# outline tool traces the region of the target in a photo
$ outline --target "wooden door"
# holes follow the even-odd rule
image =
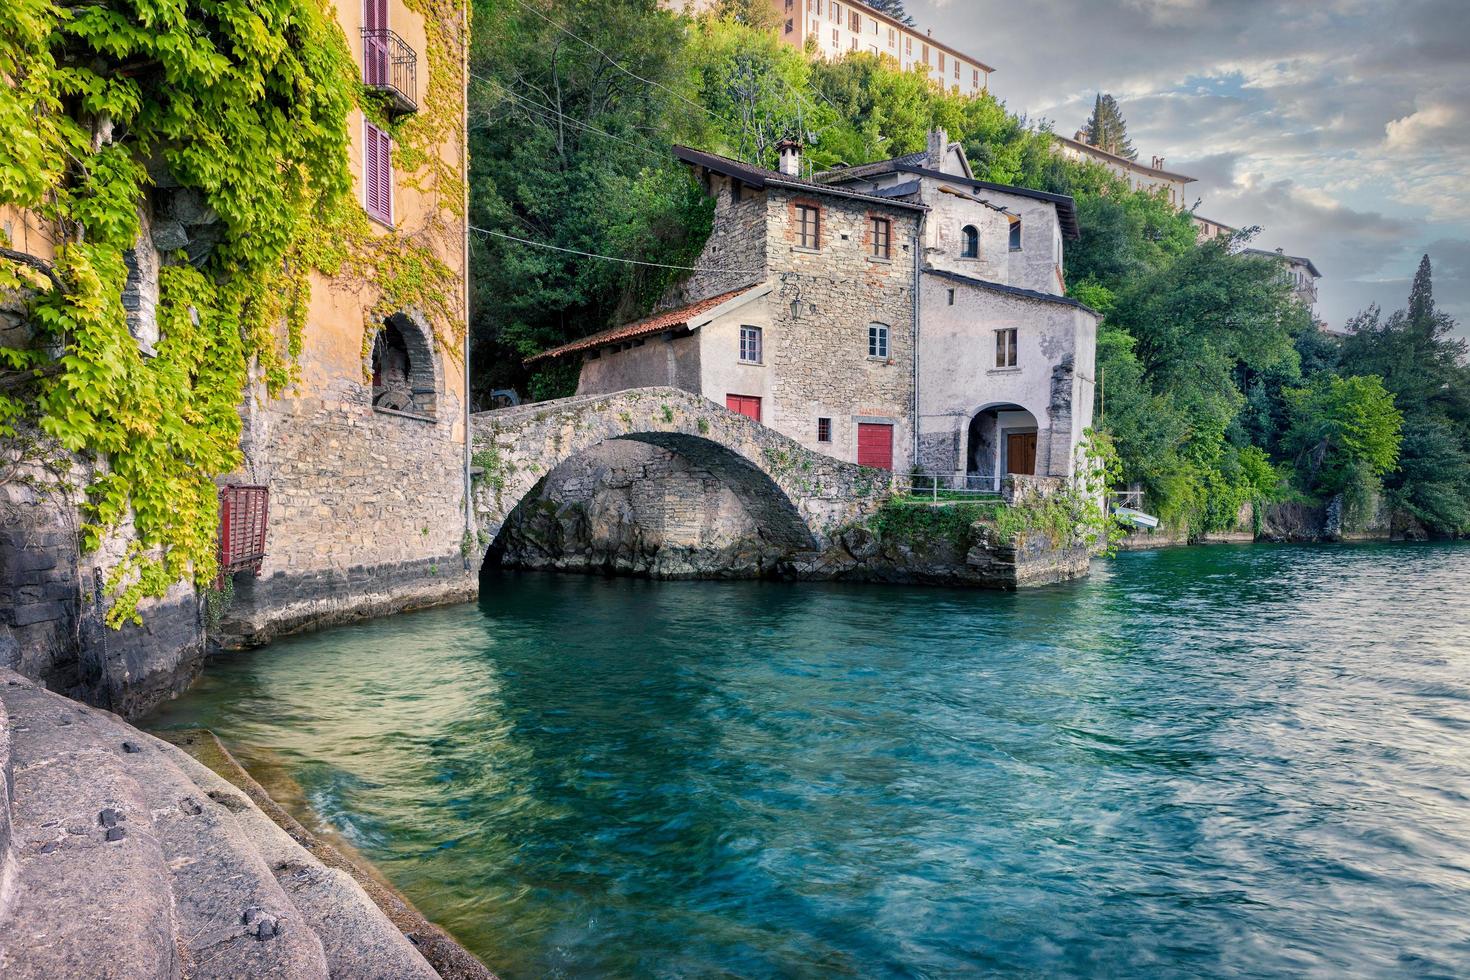
[[[727,406],[728,410],[744,415],[758,422],[761,421],[761,397],[727,394]]]
[[[1007,474],[1034,475],[1035,471],[1037,442],[1037,433],[1010,433],[1007,437]]]
[[[893,426],[888,424],[858,423],[858,464],[888,470],[893,469]]]

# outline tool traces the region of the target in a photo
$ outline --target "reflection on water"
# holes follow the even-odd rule
[[[213,663],[198,687],[151,722],[212,727],[252,765],[279,768],[323,819],[373,859],[408,896],[506,976],[946,976],[969,974],[1470,974],[1470,548],[1365,546],[1346,548],[1213,548],[1124,555],[1083,583],[1014,595],[911,589],[739,583],[656,583],[528,575],[486,578],[481,603],[327,631]]]

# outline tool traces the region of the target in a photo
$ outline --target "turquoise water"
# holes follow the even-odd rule
[[[150,723],[205,726],[298,782],[311,806],[504,977],[1063,976],[1470,975],[1470,546],[1275,547],[1256,545],[1121,555],[1082,583],[1018,594],[759,583],[663,583],[529,575],[486,578],[481,602],[310,635],[212,663],[200,684]]]

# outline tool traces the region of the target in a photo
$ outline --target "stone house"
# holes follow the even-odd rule
[[[904,157],[817,175],[827,184],[925,205],[916,398],[920,468],[951,486],[995,490],[1005,475],[1072,476],[1085,432],[1092,424],[1097,313],[1065,295],[1064,242],[1080,237],[1074,203],[1069,197],[975,179],[962,147],[941,131],[931,133],[927,150]]]
[[[800,179],[799,146],[783,143],[780,173],[682,147],[674,149],[716,201],[714,228],[692,276],[669,294],[653,316],[586,337],[532,359],[582,355],[579,396],[657,385],[682,387],[757,419],[808,447],[851,462],[937,475],[945,484],[995,490],[1005,474],[1065,477],[1073,473],[1082,434],[1091,423],[1096,314],[1063,294],[1063,242],[1078,232],[1071,198],[975,180],[962,148],[937,131],[923,153]]]
[[[436,307],[387,303],[388,291],[369,262],[332,277],[313,273],[296,383],[274,398],[255,375],[242,405],[244,466],[233,474],[219,474],[222,530],[248,523],[265,534],[235,557],[234,602],[224,615],[225,640],[254,644],[296,629],[472,595],[475,587],[461,552],[470,517],[464,338],[467,318],[464,119],[466,4],[453,0],[420,15],[404,0],[333,0],[331,6],[360,70],[360,81],[389,115],[432,114],[434,135],[410,156],[424,161],[416,172],[398,172],[391,135],[357,109],[350,114],[348,160],[370,232],[365,247],[400,253],[411,249],[437,270],[442,302]],[[106,574],[138,539],[130,523],[114,529],[96,552],[79,551],[76,501],[21,491],[0,492],[0,663],[42,680],[52,688],[129,714],[144,710],[193,678],[205,653],[205,601],[190,581],[176,582],[165,597],[141,601],[142,626],[104,627]],[[144,358],[155,356],[161,339],[156,313],[161,268],[180,260],[202,265],[220,239],[219,220],[197,191],[179,187],[161,170],[139,208],[141,235],[125,258],[130,275],[122,298],[131,332]],[[10,246],[43,259],[52,258],[48,228],[34,213],[0,210],[0,225]],[[29,331],[23,318],[0,309],[0,346],[26,346]],[[67,478],[86,487],[95,463],[75,455]]]
[[[645,386],[670,385],[700,394],[763,423],[810,448],[844,460],[906,471],[912,466],[915,298],[922,205],[853,191],[798,178],[799,148],[783,143],[783,171],[772,171],[685,147],[673,149],[717,203],[713,230],[695,266],[698,270],[666,296],[655,315],[542,353],[535,360],[581,354],[584,360],[577,394],[598,394]]]

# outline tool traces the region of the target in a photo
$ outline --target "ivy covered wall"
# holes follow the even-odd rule
[[[373,335],[389,312],[414,310],[430,325],[444,383],[459,399],[465,315],[463,285],[463,4],[457,0],[408,0],[403,29],[419,46],[420,112],[391,122],[377,94],[363,88],[356,58],[359,4],[301,0],[117,0],[73,5],[45,0],[15,0],[0,26],[0,98],[0,217],[0,299],[12,316],[0,337],[0,475],[43,483],[77,503],[77,550],[105,566],[106,620],[113,627],[140,620],[139,603],[181,582],[207,583],[215,579],[216,478],[242,470],[242,405],[295,400],[321,387],[342,364],[318,359],[321,376],[307,377],[303,356],[318,330],[327,348],[348,352],[347,375],[363,375]],[[392,230],[373,225],[361,209],[353,180],[360,163],[353,141],[365,114],[393,133],[405,220]],[[138,267],[144,228],[159,250],[154,357],[131,334],[124,296]],[[179,239],[173,212],[187,193],[194,222]],[[65,478],[35,480],[62,453],[81,463],[54,466]],[[125,528],[127,546],[115,557],[105,543]]]

